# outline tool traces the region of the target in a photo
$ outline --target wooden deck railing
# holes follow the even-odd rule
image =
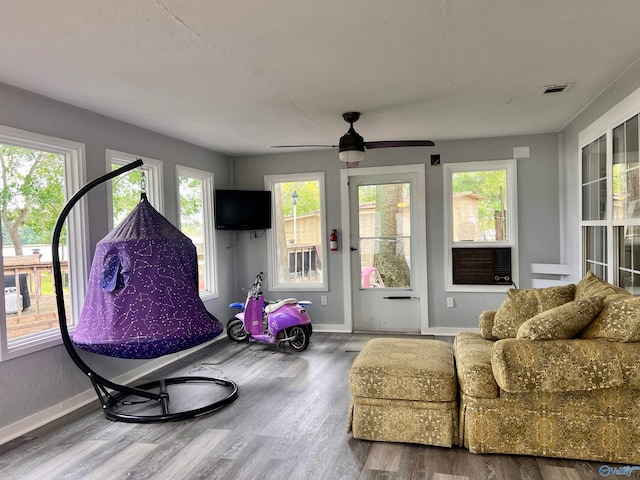
[[[318,279],[318,271],[321,267],[321,259],[319,254],[315,245],[298,245],[294,246],[289,246],[287,250],[289,262],[289,272],[290,276],[293,281],[309,281]]]
[[[41,254],[32,255],[12,256],[3,257],[5,279],[12,276],[14,279],[16,312],[12,314],[7,313],[7,329],[9,338],[14,338],[26,334],[53,328],[57,323],[57,314],[55,306],[55,294],[43,295],[42,284],[42,273],[52,273],[52,262],[40,262]],[[27,292],[21,290],[21,283],[24,285],[25,281],[21,282],[21,276],[26,279]],[[68,262],[64,261],[60,263],[63,271],[68,271]],[[23,309],[23,303],[31,303],[28,310]],[[5,287],[5,295],[14,295],[14,293],[7,293],[6,289],[12,287]],[[23,293],[29,296],[28,300],[24,298]],[[8,303],[6,297],[5,307]]]

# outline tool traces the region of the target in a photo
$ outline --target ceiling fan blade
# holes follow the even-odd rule
[[[335,148],[339,146],[337,145],[314,145],[310,144],[308,145],[275,145],[270,147],[273,148],[312,148],[316,147],[329,148]]]
[[[391,140],[387,141],[382,141],[364,142],[365,148],[369,149],[382,148],[405,147],[435,146],[435,142],[428,140]]]

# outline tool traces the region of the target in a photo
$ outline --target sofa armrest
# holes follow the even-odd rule
[[[629,388],[640,390],[640,342],[608,342],[606,343],[615,349],[622,369],[622,372],[625,383]]]
[[[497,310],[491,310],[489,311],[484,311],[480,314],[479,319],[480,335],[483,339],[490,340],[497,340],[492,334],[494,320]]]
[[[622,386],[625,382],[620,361],[615,348],[608,342],[589,340],[554,340],[540,341],[520,339],[505,339],[495,342],[492,351],[492,369],[497,383],[501,389],[512,393],[538,391],[556,392],[604,389]]]

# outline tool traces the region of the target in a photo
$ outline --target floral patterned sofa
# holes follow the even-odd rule
[[[475,453],[500,453],[572,458],[599,461],[640,464],[640,299],[588,273],[575,285],[524,290],[511,289],[498,311],[483,312],[480,317],[480,333],[462,332],[457,335],[454,345],[459,391],[459,443]]]

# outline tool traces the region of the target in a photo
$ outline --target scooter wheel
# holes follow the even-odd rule
[[[248,335],[244,327],[244,323],[240,320],[235,318],[233,318],[228,321],[227,326],[227,335],[232,341],[239,342],[243,342],[248,340]]]
[[[296,337],[289,341],[290,345],[295,351],[300,352],[304,351],[308,347],[310,340],[309,332],[305,327],[299,326],[294,326],[289,329],[288,336],[291,337]]]

